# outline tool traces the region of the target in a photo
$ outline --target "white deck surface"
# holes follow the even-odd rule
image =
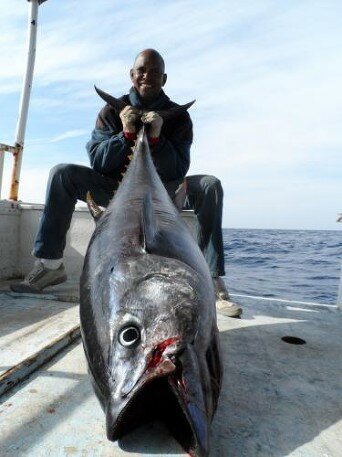
[[[224,382],[218,410],[212,425],[210,456],[221,457],[291,456],[302,457],[340,457],[342,453],[342,389],[341,312],[337,310],[244,298],[238,298],[244,309],[243,319],[235,319],[219,316],[219,323],[225,372]],[[81,343],[76,343],[35,373],[26,381],[3,396],[0,408],[0,457],[91,456],[95,457],[185,455],[178,445],[158,423],[133,433],[120,443],[109,443],[105,437],[104,416],[88,380]],[[296,336],[305,339],[307,344],[300,346],[286,344],[280,338],[285,335]]]
[[[0,377],[7,370],[38,351],[44,348],[49,342],[54,340],[60,336],[63,332],[73,328],[78,320],[78,307],[73,303],[58,303],[51,301],[47,301],[39,298],[31,299],[24,299],[9,297],[7,299],[8,306],[4,307],[0,296],[0,308],[1,312],[0,331],[1,338],[0,355],[1,364],[0,369]],[[25,327],[21,326],[25,318]]]
[[[49,288],[47,293],[41,294],[18,294],[10,292],[8,285],[10,281],[2,280],[0,286],[0,395],[51,357],[79,334],[78,283],[70,281],[66,284]]]

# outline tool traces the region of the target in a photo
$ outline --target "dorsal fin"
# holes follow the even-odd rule
[[[171,220],[168,221],[164,220],[165,224],[159,224],[154,206],[153,205],[152,196],[150,192],[146,192],[143,199],[141,218],[141,228],[140,232],[141,236],[141,245],[146,253],[153,254],[174,259],[182,259],[182,255],[178,254],[179,246],[179,238],[177,235],[177,231],[174,233],[175,228]]]
[[[152,201],[151,193],[147,192],[144,196],[142,208],[141,221],[141,227],[142,243],[143,249],[147,252],[151,252],[153,248],[158,231],[157,223]]]

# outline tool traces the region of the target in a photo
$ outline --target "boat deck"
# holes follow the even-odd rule
[[[235,300],[243,306],[243,319],[233,319],[218,315],[225,375],[218,410],[211,428],[211,456],[220,457],[260,456],[335,457],[342,455],[342,390],[341,311],[332,306],[311,306],[306,304],[262,299],[254,297],[234,296]],[[7,292],[7,282],[0,284],[0,305],[2,316],[0,327],[1,384],[4,388],[8,379],[19,384],[3,394],[0,400],[0,457],[91,456],[96,457],[186,455],[160,423],[149,424],[137,430],[118,443],[112,443],[106,440],[104,415],[90,386],[78,330],[77,286],[73,284],[56,286],[46,295],[24,296]],[[281,339],[285,336],[295,336],[307,341],[302,345],[288,344]],[[27,377],[32,363],[34,371]],[[20,323],[12,318],[20,316]],[[13,371],[17,374],[13,381]]]

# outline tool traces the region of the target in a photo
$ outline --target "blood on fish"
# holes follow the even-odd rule
[[[179,340],[179,337],[174,337],[167,339],[162,342],[157,344],[154,349],[151,357],[145,370],[146,371],[157,366],[160,362],[162,358],[164,352],[167,347],[173,344]]]

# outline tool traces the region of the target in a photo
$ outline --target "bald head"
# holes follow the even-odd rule
[[[163,86],[165,85],[167,77],[165,73],[165,65],[162,57],[155,49],[145,49],[139,53],[135,59],[133,67],[130,71],[131,80],[135,89],[138,93],[143,102],[147,104],[153,102],[159,95]]]
[[[140,52],[136,57],[134,63],[133,68],[135,68],[137,62],[141,57],[145,58],[152,59],[159,64],[162,69],[163,74],[165,71],[165,64],[164,60],[158,51],[157,51],[153,49],[149,48]]]

